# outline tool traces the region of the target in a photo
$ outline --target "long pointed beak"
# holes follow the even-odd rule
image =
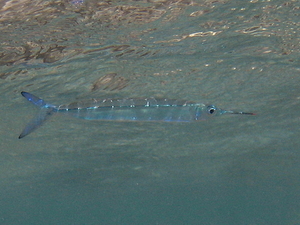
[[[223,113],[226,114],[226,113],[229,114],[234,114],[249,115],[257,115],[255,113],[245,112],[231,111],[229,111],[223,110]]]

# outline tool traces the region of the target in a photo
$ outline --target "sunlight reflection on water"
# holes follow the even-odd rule
[[[299,224],[299,134],[298,129],[299,115],[299,52],[298,33],[299,3],[295,1],[182,1],[167,0],[151,1],[23,1],[0,2],[1,40],[0,54],[1,118],[0,143],[2,192],[0,220],[5,224],[62,224],[200,224],[262,224]],[[21,98],[20,91],[31,92],[57,105],[88,98],[162,97],[191,100],[207,104],[215,104],[222,108],[255,112],[257,116],[245,117],[236,115],[221,117],[195,124],[133,123],[99,122],[80,120],[62,116],[53,117],[36,132],[20,141],[16,140],[23,127],[38,110]]]

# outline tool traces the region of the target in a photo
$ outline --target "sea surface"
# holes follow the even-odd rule
[[[113,1],[77,0],[1,0],[0,5],[0,172],[0,225],[87,225],[92,224],[115,225],[187,225],[300,225],[300,2],[296,0],[118,0]],[[54,115],[41,127],[23,139],[18,139],[19,134],[32,117],[38,112],[38,108],[21,96],[20,91],[29,92],[57,105],[90,98],[162,97],[188,100],[215,105],[221,108],[255,113],[255,116],[241,115],[225,115],[194,123],[128,122],[82,120],[62,115]]]

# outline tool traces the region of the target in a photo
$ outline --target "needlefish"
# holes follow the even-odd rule
[[[69,104],[59,105],[48,104],[42,99],[34,95],[27,92],[20,92],[27,100],[40,108],[39,114],[29,122],[20,135],[19,140],[32,132],[45,122],[51,115],[58,113],[69,115],[78,118],[89,120],[102,120],[125,121],[153,121],[176,122],[195,122],[208,119],[208,118],[220,115],[227,114],[256,115],[253,113],[237,111],[224,110],[212,105],[208,105],[191,101],[171,99],[141,98],[136,98],[114,99],[110,98],[102,99],[93,99],[75,102]]]

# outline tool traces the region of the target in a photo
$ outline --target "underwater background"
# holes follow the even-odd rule
[[[63,224],[142,224],[171,225],[184,224],[223,225],[300,225],[300,159],[299,117],[300,105],[300,2],[295,0],[135,0],[129,1],[57,0],[2,0],[0,4],[0,104],[0,224]],[[21,96],[20,91],[27,91],[57,105],[90,98],[162,97],[188,100],[216,105],[221,108],[256,113],[256,116],[226,115],[195,123],[120,122],[110,121],[87,121],[61,115],[52,116],[43,126],[24,139],[17,139],[23,128],[39,110]]]

